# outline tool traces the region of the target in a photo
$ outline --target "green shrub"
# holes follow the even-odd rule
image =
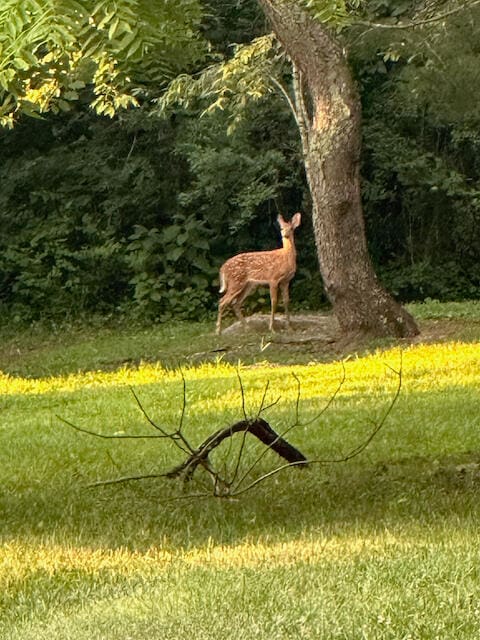
[[[174,223],[159,229],[154,227],[149,229],[141,225],[136,225],[127,247],[129,266],[134,275],[130,282],[134,287],[134,297],[139,313],[148,317],[154,317],[164,320],[174,317],[182,319],[197,319],[203,316],[211,304],[210,283],[216,271],[212,266],[209,252],[211,232],[207,228],[205,223],[196,219],[193,215],[186,216],[180,215],[174,216]]]

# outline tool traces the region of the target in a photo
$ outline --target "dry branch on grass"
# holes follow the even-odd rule
[[[300,421],[301,382],[297,376],[293,374],[297,387],[295,406],[295,420],[282,433],[278,434],[260,414],[276,405],[278,400],[265,406],[269,383],[267,382],[257,414],[253,417],[248,417],[245,408],[245,393],[241,377],[237,372],[241,395],[243,419],[216,431],[207,438],[197,447],[193,447],[184,433],[184,422],[187,406],[186,382],[182,372],[183,394],[179,423],[176,429],[169,430],[155,422],[148,414],[135,391],[131,391],[139,408],[147,422],[158,433],[137,435],[119,434],[105,435],[78,426],[63,418],[58,418],[63,422],[78,432],[104,439],[160,439],[167,440],[174,444],[185,456],[184,460],[169,470],[156,474],[142,474],[98,481],[89,486],[101,486],[155,478],[182,479],[185,487],[192,480],[197,470],[202,469],[211,480],[213,488],[200,493],[183,495],[183,497],[202,497],[210,496],[228,498],[233,498],[250,490],[268,478],[290,467],[304,467],[308,465],[346,462],[361,454],[369,445],[383,427],[399,396],[402,383],[401,367],[398,371],[388,367],[399,378],[396,391],[379,421],[373,424],[369,435],[347,453],[336,458],[314,458],[307,460],[306,456],[286,440],[285,436],[296,428],[310,426],[317,422],[330,407],[341,389],[345,381],[345,369],[337,387],[324,406],[313,418],[305,422]],[[236,434],[240,434],[241,439],[236,454],[230,445],[222,465],[211,461],[210,456],[225,440],[231,441]],[[255,478],[255,471],[263,458],[270,450],[286,461],[267,472],[260,472]],[[246,442],[248,433],[258,439],[265,447],[252,461],[248,462],[246,454]]]

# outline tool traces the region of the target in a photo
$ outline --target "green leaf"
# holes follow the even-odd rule
[[[166,255],[167,260],[170,262],[176,262],[182,257],[184,253],[184,249],[181,247],[176,247],[170,250],[169,250],[167,254]]]
[[[171,225],[163,229],[162,236],[164,241],[169,242],[173,241],[179,233],[180,233],[181,229],[178,225]]]
[[[96,25],[98,30],[104,29],[109,22],[115,17],[116,13],[115,11],[111,11],[106,14],[100,22]]]
[[[82,89],[86,87],[85,82],[84,82],[80,80],[73,80],[75,81],[69,83],[68,86],[68,87],[73,90]]]
[[[128,58],[132,57],[137,53],[141,52],[142,44],[141,40],[137,37],[132,43],[127,52],[126,53],[126,57]]]
[[[14,66],[18,69],[23,70],[27,70],[30,68],[30,64],[22,58],[14,58],[13,63]]]
[[[119,18],[116,18],[112,23],[110,27],[108,32],[108,36],[109,40],[113,40],[116,36],[117,34],[117,30],[120,24],[120,22]]]
[[[73,101],[78,99],[78,97],[79,97],[77,92],[72,90],[70,90],[64,92],[63,96],[65,100]]]
[[[203,238],[195,238],[192,243],[192,246],[199,249],[208,250],[209,248],[209,244],[207,240]]]

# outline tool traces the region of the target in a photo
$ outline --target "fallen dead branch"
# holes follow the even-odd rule
[[[290,464],[302,462],[306,464],[307,460],[304,455],[273,430],[269,424],[262,418],[256,418],[252,420],[243,420],[223,429],[219,430],[210,436],[182,463],[167,473],[167,477],[174,478],[184,473],[188,476],[192,476],[199,464],[203,464],[208,458],[209,454],[223,442],[226,438],[230,438],[236,433],[248,433],[256,437],[269,449],[276,453]]]
[[[189,486],[197,471],[201,470],[210,478],[213,488],[199,493],[183,494],[182,499],[189,496],[193,498],[210,496],[226,498],[233,498],[244,494],[268,479],[290,467],[299,467],[346,462],[361,454],[368,447],[384,426],[400,394],[402,383],[401,369],[388,368],[397,376],[398,383],[390,402],[378,422],[374,422],[368,436],[346,453],[335,458],[314,458],[309,459],[286,439],[287,434],[299,427],[306,427],[316,424],[333,403],[345,381],[345,367],[336,389],[319,412],[312,418],[306,421],[300,420],[301,390],[301,380],[293,373],[297,388],[294,420],[282,433],[278,433],[261,415],[276,405],[279,399],[267,405],[266,400],[269,386],[267,382],[256,416],[250,417],[246,413],[245,393],[241,377],[237,370],[237,374],[241,395],[241,404],[243,419],[216,431],[210,435],[197,447],[193,447],[185,435],[184,425],[187,407],[186,382],[182,372],[182,400],[178,426],[172,430],[160,425],[151,418],[135,391],[131,389],[136,403],[146,421],[157,432],[137,435],[119,434],[106,435],[80,427],[63,418],[58,418],[66,425],[83,434],[104,439],[157,439],[173,443],[184,454],[184,459],[172,468],[157,474],[140,474],[98,481],[89,486],[102,486],[157,478],[181,479],[184,487]],[[261,472],[255,476],[256,470],[268,452],[272,452],[285,461],[266,472]],[[248,435],[252,436],[265,445],[255,458],[246,453]],[[226,440],[230,443],[222,464],[216,460],[212,462],[211,456]],[[233,451],[232,440],[238,433],[240,438],[236,452]]]

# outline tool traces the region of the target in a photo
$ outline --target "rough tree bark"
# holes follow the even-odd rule
[[[361,109],[359,94],[342,48],[326,27],[312,18],[295,0],[258,0],[269,20],[278,39],[291,59],[294,67],[297,117],[302,140],[306,173],[313,202],[313,225],[321,272],[326,292],[342,330],[347,333],[366,333],[372,335],[405,337],[418,334],[418,329],[412,317],[386,291],[380,284],[372,266],[367,247],[360,191]]]

